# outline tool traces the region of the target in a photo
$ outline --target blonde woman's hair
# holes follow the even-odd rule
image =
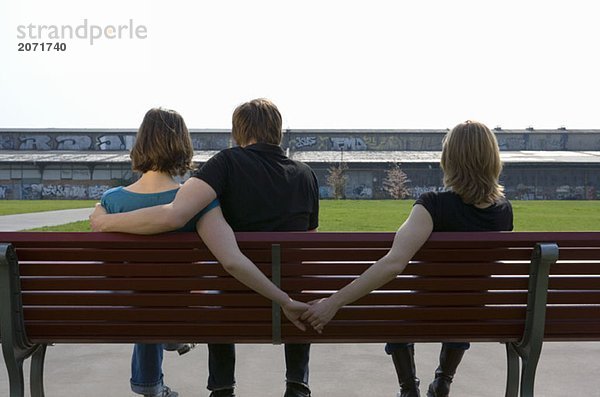
[[[495,136],[487,126],[479,122],[469,120],[454,127],[444,138],[442,151],[441,166],[444,173],[443,181],[445,186],[458,194],[465,203],[469,204],[492,203],[503,196],[503,187],[499,183],[499,178],[502,168],[498,144]]]

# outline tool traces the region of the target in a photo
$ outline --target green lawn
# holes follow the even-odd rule
[[[67,209],[86,208],[93,208],[95,204],[98,200],[0,200],[0,215],[6,215],[46,211]]]
[[[319,231],[395,231],[406,218],[414,201],[410,200],[397,201],[391,200],[323,200],[321,202]],[[515,224],[515,231],[600,231],[600,201],[513,201]],[[89,231],[88,221],[82,221],[60,226],[42,228],[33,230],[62,231]]]

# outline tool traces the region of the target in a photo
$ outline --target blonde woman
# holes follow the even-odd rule
[[[425,193],[416,201],[408,218],[397,232],[390,251],[354,281],[330,297],[319,301],[303,314],[302,319],[320,333],[341,307],[354,301],[390,281],[403,271],[409,261],[434,231],[509,231],[513,229],[513,216],[511,204],[503,195],[503,188],[499,183],[499,177],[502,167],[497,141],[493,133],[483,123],[467,121],[453,128],[443,140],[441,167],[444,173],[444,184],[448,191]],[[392,356],[400,386],[399,397],[420,397],[419,385],[414,362],[414,347],[412,343],[387,343],[386,352]],[[428,388],[427,397],[448,397],[451,383],[464,353],[469,347],[469,343],[443,343],[439,365],[435,373],[435,378]]]

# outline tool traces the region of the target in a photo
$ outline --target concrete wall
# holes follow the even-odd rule
[[[394,150],[435,151],[441,150],[441,142],[447,130],[287,130],[284,134],[283,147],[293,151],[390,151]],[[50,150],[69,151],[125,151],[131,149],[135,138],[135,129],[90,129],[86,130],[32,129],[0,129],[0,149],[7,150],[46,151]],[[496,132],[501,150],[511,151],[526,150],[557,150],[578,151],[582,150],[595,151],[600,150],[600,130],[501,130]],[[191,130],[194,150],[220,150],[232,146],[229,130]]]
[[[109,129],[103,130],[92,129],[88,130],[50,130],[0,129],[0,150],[49,151],[127,151],[131,149],[135,140],[136,130],[113,130]],[[191,134],[194,150],[220,150],[231,146],[231,139],[229,131],[212,130],[214,131],[197,131]]]
[[[500,181],[505,188],[506,196],[511,199],[526,200],[554,200],[567,199],[590,200],[600,199],[600,164],[590,165],[583,164],[573,165],[523,164],[525,165],[506,165],[501,176]],[[390,198],[383,188],[383,181],[386,177],[388,166],[380,164],[350,164],[347,172],[346,199],[385,199]],[[407,185],[410,192],[410,198],[418,198],[420,194],[429,191],[443,191],[442,172],[438,164],[406,164],[401,167],[410,181]],[[332,190],[327,184],[327,177],[330,164],[310,164],[317,175],[320,187],[320,194],[322,198],[332,198]]]
[[[107,187],[128,183],[135,179],[125,159],[115,163],[81,163],[31,164],[8,162],[0,165],[0,199],[51,198],[98,198]],[[546,163],[512,163],[506,165],[502,178],[508,197],[516,199],[598,199],[600,188],[600,165],[592,163]],[[322,151],[337,156],[333,151],[390,151],[394,150],[439,151],[446,130],[287,130],[284,135],[283,147],[291,152]],[[0,129],[0,148],[3,152],[34,151],[61,151],[65,152],[114,151],[126,154],[133,144],[136,130],[132,129]],[[496,132],[501,149],[507,151],[532,150],[561,151],[600,151],[600,130],[501,130]],[[391,164],[372,162],[349,164],[346,197],[364,199],[388,198],[382,184],[386,170]],[[437,163],[405,163],[402,167],[410,180],[409,186],[413,199],[426,191],[442,189],[441,172]],[[195,150],[220,150],[231,146],[230,132],[226,130],[191,130]],[[308,163],[318,174],[322,198],[331,197],[331,191],[326,182],[327,172],[332,163],[324,163],[326,156],[319,156],[319,162]]]
[[[68,164],[47,166],[42,169],[35,165],[14,165],[0,164],[0,199],[98,199],[104,191],[110,187],[130,183],[137,178],[129,168],[129,164]],[[506,164],[500,180],[504,187],[508,198],[515,199],[600,199],[600,164]],[[389,164],[381,163],[350,163],[347,172],[346,199],[385,199],[389,197],[383,188],[383,184]],[[424,192],[443,189],[442,182],[442,173],[437,163],[408,163],[401,166],[410,180],[408,186],[411,198],[416,198]],[[321,198],[332,198],[331,188],[327,184],[327,176],[331,163],[310,163],[318,178]]]

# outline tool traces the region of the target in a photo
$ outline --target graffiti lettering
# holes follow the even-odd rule
[[[32,184],[23,184],[21,189],[22,199],[34,200],[35,199],[99,199],[104,192],[111,187],[107,185],[95,185],[91,186],[83,185],[54,185]]]
[[[353,196],[357,198],[372,198],[373,194],[373,192],[372,188],[365,185],[366,184],[362,184],[355,187],[354,186],[353,192]]]
[[[129,150],[132,148],[135,138],[134,136],[126,135],[105,135],[97,138],[98,142],[97,147],[98,145],[99,150],[110,151]]]
[[[295,147],[297,148],[310,147],[316,145],[317,142],[316,137],[312,136],[314,137],[296,137],[295,140],[296,140]]]
[[[57,146],[57,150],[88,150],[91,148],[92,142],[91,138],[88,136],[56,136]]]
[[[417,186],[409,188],[409,192],[410,196],[411,197],[416,199],[417,198],[423,194],[429,192],[442,192],[446,190],[443,186]]]
[[[14,142],[12,137],[10,136],[1,136],[0,139],[0,148],[4,149],[5,150],[13,150],[14,148]]]
[[[46,135],[33,135],[31,136],[23,136],[19,137],[20,144],[19,149],[22,150],[51,150],[49,143],[52,139]]]
[[[95,185],[93,186],[89,186],[88,191],[88,198],[91,199],[100,199],[103,193],[111,187],[107,185]]]
[[[22,199],[26,200],[30,200],[41,199],[42,197],[41,193],[43,184],[23,184],[21,189],[21,193]]]
[[[367,146],[362,138],[357,138],[347,137],[345,138],[330,138],[332,145],[332,150],[359,151],[367,151]]]

